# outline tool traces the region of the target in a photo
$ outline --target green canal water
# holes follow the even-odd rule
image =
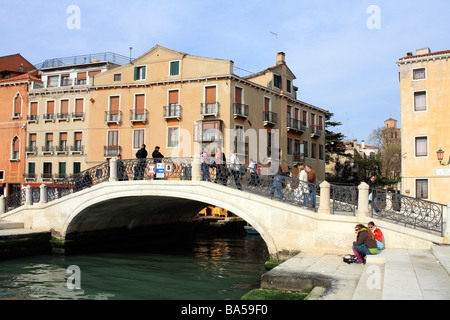
[[[0,299],[39,300],[229,300],[240,299],[245,293],[259,286],[259,280],[264,271],[264,263],[268,258],[267,247],[259,235],[249,235],[244,234],[216,235],[195,234],[177,244],[167,246],[159,245],[157,250],[153,247],[140,246],[117,250],[108,250],[92,253],[60,255],[42,255],[17,258],[0,261]],[[79,272],[68,271],[69,266],[78,266]],[[79,282],[80,289],[72,288]]]

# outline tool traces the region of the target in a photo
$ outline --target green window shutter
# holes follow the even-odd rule
[[[74,168],[73,173],[76,174],[81,172],[81,166],[80,162],[74,162],[73,167]]]
[[[138,74],[139,70],[138,67],[135,67],[134,70],[134,80],[138,80]]]
[[[179,61],[172,61],[170,64],[170,75],[172,76],[179,75]]]
[[[65,174],[66,172],[66,163],[64,162],[60,162],[59,165],[59,173],[61,174]]]
[[[28,173],[33,174],[35,173],[35,163],[29,163],[28,166]]]

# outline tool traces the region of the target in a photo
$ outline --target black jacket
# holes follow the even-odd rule
[[[142,148],[138,150],[136,154],[136,158],[141,159],[146,158],[148,154],[146,150]]]

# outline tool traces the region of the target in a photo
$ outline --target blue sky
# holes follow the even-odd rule
[[[350,139],[367,140],[372,130],[384,125],[384,120],[390,117],[400,120],[400,99],[397,60],[418,48],[430,47],[432,51],[450,50],[450,0],[333,0],[275,0],[168,0],[164,1],[142,0],[93,0],[85,1],[45,0],[0,0],[0,14],[3,18],[0,34],[0,56],[20,53],[33,64],[52,58],[111,51],[129,57],[129,47],[133,47],[133,57],[138,57],[157,44],[179,51],[200,56],[234,60],[235,66],[255,73],[275,64],[277,51],[285,51],[287,64],[298,78],[294,83],[299,88],[298,99],[336,113],[334,119],[344,124],[337,129]],[[66,11],[71,4],[80,8],[80,29],[69,29],[66,22],[73,15]],[[379,11],[367,11],[372,6],[378,6]],[[368,28],[367,22],[374,23],[376,28]]]

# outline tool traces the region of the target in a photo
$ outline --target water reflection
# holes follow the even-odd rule
[[[268,256],[266,247],[262,239],[251,236],[236,237],[207,238],[203,237],[195,238],[190,245],[183,245],[181,250],[173,251],[169,249],[155,252],[150,249],[119,252],[105,252],[91,255],[55,256],[41,256],[3,261],[0,265],[0,299],[37,299],[92,300],[115,299],[198,299],[238,299],[249,290],[258,286],[260,277],[264,270],[264,262]],[[81,271],[81,290],[69,290],[66,281],[71,274],[67,273],[67,266],[78,265]]]

